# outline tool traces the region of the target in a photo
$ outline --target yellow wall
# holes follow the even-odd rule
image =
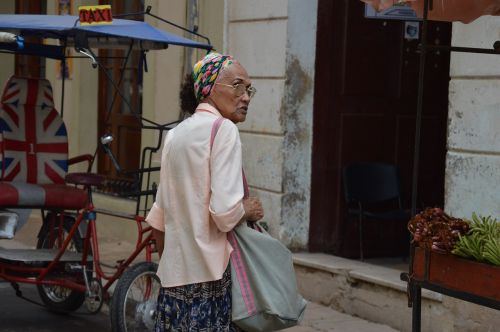
[[[211,43],[217,52],[222,53],[224,52],[224,47],[223,43],[224,37],[224,22],[225,18],[224,14],[225,10],[224,0],[199,0],[199,10],[200,14],[199,21],[199,33],[208,37]],[[198,53],[198,59],[205,55],[205,51],[201,50]]]
[[[97,100],[98,70],[91,67],[89,59],[72,59],[72,79],[65,80],[64,119],[67,126],[70,140],[69,145],[70,157],[85,153],[93,153],[97,143]],[[154,51],[149,52],[147,56],[149,72],[144,74],[143,103],[143,113],[145,117],[160,123],[175,121],[180,117],[179,97],[179,91],[183,73],[191,68],[184,69],[185,48],[173,45],[166,50]],[[222,52],[223,42],[224,0],[198,0],[199,15],[198,24],[200,33],[208,36],[216,49]],[[186,27],[187,5],[187,0],[150,0],[145,2],[145,6],[152,5],[152,13]],[[55,103],[57,109],[61,111],[62,80],[57,78],[57,61],[48,59],[46,63],[46,77],[53,85]],[[0,84],[3,84],[14,71],[14,59],[12,55],[0,54]],[[179,35],[184,35],[183,31],[168,25],[153,18],[147,18],[148,23]],[[15,0],[0,1],[0,13],[15,13]],[[156,143],[157,135],[149,130],[143,132],[142,142],[144,146]],[[96,0],[73,0],[73,15],[76,15],[78,6],[95,4]],[[47,14],[57,14],[57,1],[48,0],[47,5]],[[203,50],[199,51],[194,50],[191,64],[206,53]],[[84,171],[84,165],[73,170]]]
[[[144,75],[144,90],[143,115],[159,123],[166,123],[174,121],[180,118],[180,111],[179,94],[184,72],[191,71],[183,67],[186,48],[173,45],[166,50],[148,52],[148,64],[150,72]],[[211,6],[207,6],[207,0],[200,0],[199,5],[199,32],[209,37],[212,43],[217,49],[222,50],[223,40],[223,26],[224,0],[210,0]],[[187,26],[187,0],[182,0],[148,1],[152,8],[152,13],[172,22],[183,26]],[[149,23],[162,29],[183,36],[183,31],[155,19],[146,19]],[[143,146],[157,143],[157,135],[150,131],[143,131]],[[200,57],[204,55],[205,51],[194,51],[190,67]],[[159,153],[154,160],[157,166],[159,163]]]
[[[93,153],[97,145],[97,130],[98,70],[92,68],[88,59],[73,59],[72,74],[73,78],[65,81],[64,118],[68,131],[70,157],[86,153]],[[184,69],[185,55],[185,47],[171,45],[168,49],[148,52],[147,57],[149,72],[144,74],[143,97],[143,116],[158,123],[172,122],[180,118],[179,94],[183,73],[191,69]],[[199,32],[208,36],[217,50],[222,52],[223,42],[224,0],[210,0],[210,6],[207,0],[199,0]],[[145,0],[145,7],[152,5],[152,13],[182,26],[186,26],[187,18],[187,0]],[[124,224],[117,228],[115,223],[103,222],[111,218],[100,216],[100,232],[122,239],[132,240],[136,237],[133,223],[123,228]],[[97,207],[125,212],[135,212],[135,204],[130,201],[102,195],[95,195],[94,202]],[[52,83],[56,108],[60,111],[62,80],[57,78],[56,60],[46,60],[46,78]],[[0,54],[0,82],[4,82],[14,71],[14,56]],[[148,16],[146,21],[154,26],[179,35],[184,35],[183,31]],[[142,146],[156,145],[158,137],[156,132],[144,129],[142,137]],[[0,13],[15,13],[15,0],[11,1],[0,1]],[[95,4],[97,0],[73,0],[73,15],[76,15],[78,6]],[[47,0],[47,14],[57,14],[57,1]],[[205,51],[193,51],[192,63],[205,54]],[[84,165],[69,170],[72,171],[84,171]],[[154,158],[154,166],[159,165],[159,153]]]
[[[147,55],[150,72],[144,75],[144,91],[143,112],[144,116],[153,119],[159,123],[166,123],[177,120],[180,116],[179,94],[184,72],[190,72],[190,68],[183,68],[186,49],[179,46],[172,45],[166,50],[151,52]],[[210,6],[206,0],[200,0],[198,8],[199,12],[199,33],[208,36],[216,49],[222,50],[223,42],[224,0],[210,0]],[[159,1],[147,1],[152,7],[152,13],[172,22],[183,26],[187,26],[187,0],[175,0]],[[162,29],[182,36],[184,32],[155,19],[146,19],[149,23]],[[156,134],[149,132],[143,132],[143,144],[154,144],[157,138]],[[203,50],[194,51],[190,66],[207,52]],[[159,162],[159,155],[154,161]]]

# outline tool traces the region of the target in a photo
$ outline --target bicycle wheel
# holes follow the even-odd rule
[[[136,332],[151,331],[154,329],[157,298],[161,285],[160,281],[156,274],[158,266],[156,263],[148,262],[142,262],[135,265],[131,268],[125,271],[118,281],[111,301],[110,314],[111,324],[113,332]]]
[[[82,305],[85,300],[85,293],[76,291],[65,287],[57,286],[37,285],[39,295],[42,301],[49,310],[60,313],[68,313],[76,310]],[[40,231],[36,249],[49,249],[58,248],[58,242],[52,240],[53,243],[50,243],[50,227],[45,222]],[[66,251],[82,252],[83,247],[83,240],[77,230],[74,235]],[[70,216],[66,216],[64,219],[63,228],[63,236],[66,238],[75,220]],[[53,234],[59,234],[59,225],[55,225],[53,229]],[[92,263],[90,261],[88,264],[91,272],[92,266]]]

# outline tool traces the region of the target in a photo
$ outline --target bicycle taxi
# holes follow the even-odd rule
[[[67,313],[75,310],[84,304],[91,313],[99,312],[105,300],[109,300],[110,288],[116,282],[110,304],[111,327],[113,331],[147,331],[153,329],[156,298],[160,285],[156,274],[156,264],[150,261],[155,250],[150,227],[145,223],[144,218],[156,192],[150,174],[159,171],[159,167],[152,167],[152,155],[161,148],[163,134],[176,123],[160,124],[136,114],[141,121],[142,129],[158,131],[158,140],[155,146],[145,147],[142,151],[140,169],[132,171],[137,179],[137,187],[126,195],[136,197],[136,214],[127,216],[117,211],[107,211],[93,205],[92,190],[103,183],[103,176],[91,173],[96,153],[68,158],[68,136],[61,112],[55,109],[50,82],[44,79],[13,76],[6,84],[1,97],[0,112],[0,238],[13,238],[19,216],[11,209],[40,209],[44,220],[38,236],[37,249],[0,249],[0,279],[10,282],[19,297],[23,297],[21,284],[36,284],[42,303],[51,311]],[[163,31],[141,21],[113,18],[109,24],[83,25],[78,16],[32,15],[0,15],[0,52],[34,55],[66,61],[66,48],[74,48],[87,62],[90,58],[92,67],[102,71],[122,98],[118,83],[113,81],[93,50],[100,49],[120,48],[125,50],[124,67],[132,49],[141,50],[146,71],[146,51],[166,49],[170,45],[198,48],[208,50],[212,48],[208,39],[192,31],[187,30],[195,35],[206,39],[207,43],[198,42]],[[96,222],[98,214],[107,214],[135,221],[137,225],[137,239],[134,252],[117,263],[113,273],[104,272],[100,261]],[[97,148],[104,149],[117,169],[122,171],[109,147],[112,136],[103,136]],[[87,173],[68,173],[68,165],[87,162]],[[145,253],[145,261],[130,266],[141,253]],[[133,13],[147,15],[172,24],[152,14],[149,6],[145,13]],[[27,37],[38,37],[44,43],[29,43]],[[61,94],[64,99],[64,75]]]

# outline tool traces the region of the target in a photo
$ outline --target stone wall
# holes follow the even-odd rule
[[[243,146],[244,164],[252,194],[258,196],[262,199],[270,232],[291,248],[302,249],[307,245],[309,219],[310,167],[312,132],[312,107],[315,47],[317,1],[282,0],[268,1],[263,0],[253,1],[236,0],[227,2],[226,48],[225,52],[232,54],[246,67],[258,92],[251,103],[246,123],[239,125]]]
[[[452,53],[451,62],[451,78],[449,94],[449,104],[448,147],[446,168],[445,197],[446,210],[456,217],[470,217],[473,212],[500,217],[500,56],[495,55]],[[452,45],[457,46],[463,46],[487,48],[492,48],[494,42],[498,39],[500,31],[500,17],[483,17],[469,24],[454,23]]]
[[[284,131],[281,108],[285,82],[286,41],[288,14],[286,0],[272,1],[261,0],[253,1],[235,0],[237,1],[226,1],[227,10],[226,25],[226,47],[225,52],[234,55],[246,68],[257,90],[257,94],[251,102],[247,119],[244,123],[239,125],[243,149],[244,167],[252,194],[261,198],[265,211],[265,221],[269,224],[271,233],[276,234],[280,223],[283,192],[283,152]]]

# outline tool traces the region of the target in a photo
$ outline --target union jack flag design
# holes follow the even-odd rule
[[[35,184],[58,183],[64,183],[64,178],[68,168],[67,160],[68,154],[67,134],[65,126],[58,113],[54,108],[51,85],[47,80],[12,77],[7,83],[3,93],[0,114],[1,150],[3,155],[1,161],[2,180],[26,182]]]

